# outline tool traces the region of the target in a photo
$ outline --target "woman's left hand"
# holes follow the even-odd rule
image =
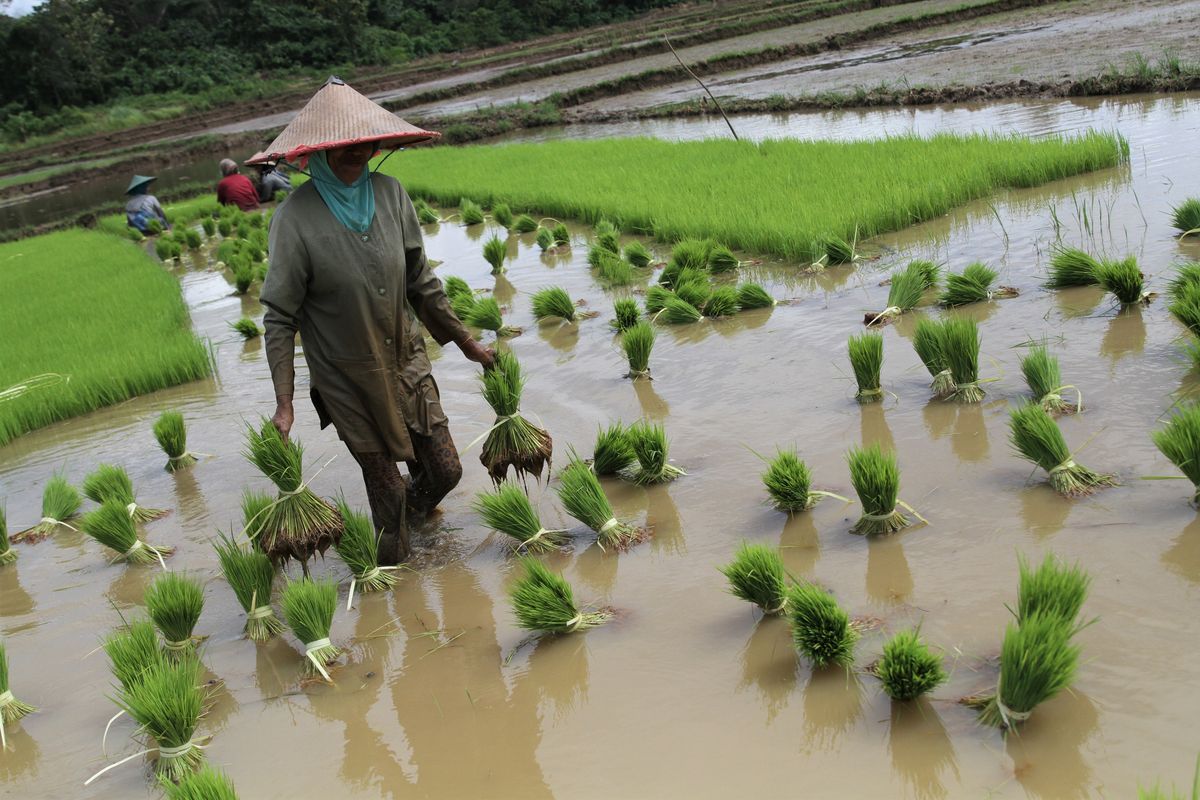
[[[489,369],[493,366],[495,359],[495,351],[491,348],[483,345],[474,339],[468,339],[459,344],[460,349],[465,357],[469,360],[482,365],[485,369]]]

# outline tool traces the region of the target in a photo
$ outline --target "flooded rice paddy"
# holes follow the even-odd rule
[[[237,341],[226,323],[262,310],[201,259],[178,268],[195,327],[215,341],[219,377],[138,399],[22,437],[0,452],[0,489],[14,531],[38,521],[43,481],[59,467],[76,483],[101,460],[127,465],[143,503],[175,510],[147,528],[149,541],[179,547],[169,566],[209,578],[200,632],[217,699],[201,730],[214,736],[206,755],[232,775],[243,797],[780,797],[1130,797],[1139,782],[1188,780],[1196,756],[1200,669],[1200,526],[1186,482],[1140,480],[1174,473],[1147,435],[1179,397],[1200,388],[1163,300],[1119,313],[1097,289],[1042,290],[1049,246],[1058,238],[1109,255],[1136,254],[1154,289],[1162,290],[1175,260],[1200,257],[1200,245],[1173,238],[1167,211],[1200,186],[1200,97],[1195,95],[1084,103],[1040,102],[735,120],[745,136],[863,137],[912,130],[1009,130],[1035,134],[1095,127],[1120,130],[1132,143],[1129,166],[999,196],[867,244],[878,258],[813,276],[774,260],[742,270],[794,304],[661,331],[651,361],[654,381],[632,383],[607,323],[612,297],[590,277],[581,228],[569,255],[543,257],[529,235],[511,238],[509,273],[493,278],[479,253],[487,231],[444,224],[426,229],[429,254],[477,288],[493,290],[525,334],[508,342],[529,374],[523,409],[551,430],[562,465],[568,444],[589,451],[597,424],[646,416],[664,422],[685,478],[658,488],[605,482],[618,514],[653,526],[653,539],[622,555],[601,553],[559,510],[552,491],[533,490],[545,520],[580,533],[572,550],[549,560],[571,580],[581,600],[622,609],[619,620],[583,634],[524,644],[505,597],[515,564],[500,538],[481,528],[468,503],[489,484],[475,449],[465,454],[466,475],[395,592],[364,596],[334,618],[333,640],[351,647],[331,686],[300,683],[301,649],[289,636],[259,646],[242,638],[242,612],[218,573],[208,540],[236,524],[241,490],[266,484],[240,455],[244,425],[274,408],[261,340]],[[45,543],[18,546],[20,562],[0,571],[0,627],[7,641],[14,690],[43,711],[9,727],[10,751],[0,756],[4,791],[21,798],[156,796],[140,758],[82,789],[90,774],[135,749],[129,723],[117,722],[104,758],[99,739],[113,711],[108,667],[97,640],[137,606],[156,568],[110,565],[99,546],[63,529]],[[928,377],[908,341],[917,313],[885,328],[884,403],[859,406],[844,346],[867,312],[884,308],[888,268],[920,255],[958,269],[973,259],[990,262],[1022,296],[963,309],[981,322],[986,400],[967,406],[929,400]],[[953,679],[926,701],[894,706],[867,674],[812,670],[795,656],[785,620],[764,619],[727,593],[718,570],[742,540],[778,545],[791,571],[827,586],[850,612],[883,621],[859,646],[857,667],[871,663],[889,633],[913,625],[944,652]],[[1094,578],[1086,612],[1101,619],[1079,635],[1085,655],[1075,688],[1040,707],[1016,737],[981,727],[957,698],[995,686],[998,647],[1016,594],[1017,555],[1048,552],[1081,562]],[[1024,397],[1018,362],[1024,344],[1045,339],[1084,398],[1085,414],[1061,420],[1079,462],[1121,475],[1121,486],[1075,502],[1053,494],[1007,444],[1007,409]],[[895,446],[902,471],[901,496],[931,521],[882,540],[847,533],[858,512],[831,499],[791,519],[765,506],[759,456],[794,444],[813,469],[816,487],[851,496],[843,453],[861,441]],[[493,423],[477,390],[476,369],[453,350],[433,350],[443,401],[462,449]],[[312,486],[366,505],[357,467],[302,399],[295,430],[308,449],[310,470],[337,454]],[[155,416],[178,407],[188,419],[191,450],[210,454],[190,470],[168,475],[150,430]],[[536,325],[528,297],[546,285],[561,285],[602,315],[571,325]],[[720,133],[704,121],[675,121],[622,129],[679,139]],[[333,557],[315,571],[342,577],[346,569]]]

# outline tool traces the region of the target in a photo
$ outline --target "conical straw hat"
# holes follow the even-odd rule
[[[154,181],[156,178],[152,176],[145,176],[135,174],[127,188],[126,195],[132,192],[137,188]]]
[[[282,160],[292,161],[303,158],[314,152],[364,142],[376,142],[381,149],[430,140],[441,135],[411,125],[353,89],[338,78],[332,76],[273,142],[250,160]]]

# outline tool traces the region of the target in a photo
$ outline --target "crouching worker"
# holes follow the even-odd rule
[[[152,221],[156,221],[162,229],[170,229],[164,212],[157,198],[149,193],[149,185],[157,178],[150,176],[134,175],[125,193],[130,197],[126,204],[127,225],[136,229],[143,234],[153,233]]]
[[[223,177],[217,186],[217,198],[219,203],[223,205],[236,205],[243,211],[250,211],[259,208],[258,195],[253,183],[245,176],[239,173],[236,162],[230,159],[224,159],[218,164]]]

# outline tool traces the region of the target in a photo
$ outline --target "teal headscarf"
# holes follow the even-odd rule
[[[328,164],[325,151],[318,151],[311,156],[308,163],[311,176],[317,190],[327,206],[340,223],[349,229],[363,234],[369,229],[375,213],[375,201],[369,168],[365,168],[359,178],[352,185],[346,185],[333,172]]]

